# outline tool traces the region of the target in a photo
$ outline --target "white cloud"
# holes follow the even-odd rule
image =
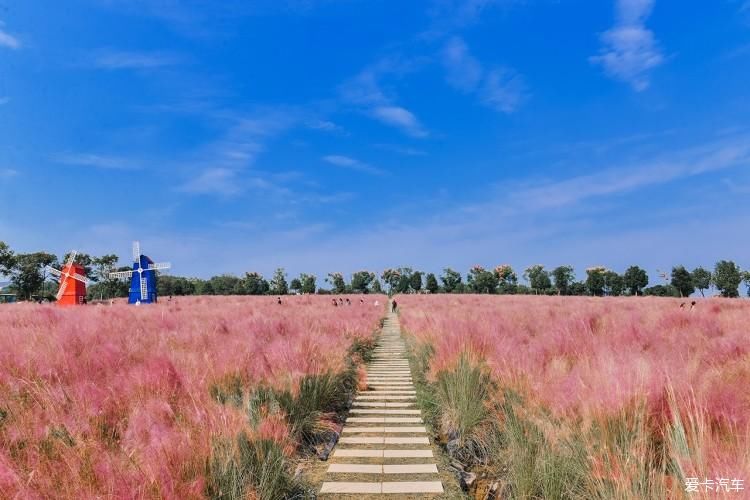
[[[323,160],[333,165],[340,167],[358,171],[374,175],[382,175],[385,173],[383,170],[379,169],[357,159],[342,155],[329,155],[323,157]]]
[[[481,102],[491,108],[504,113],[511,113],[517,110],[526,97],[526,87],[521,75],[509,68],[497,68],[485,70],[482,65],[470,52],[466,44],[461,38],[454,36],[445,44],[442,53],[443,64],[446,70],[446,78],[449,84],[462,91],[468,93],[476,92]]]
[[[428,136],[428,132],[424,128],[414,114],[403,107],[391,105],[374,107],[371,111],[372,116],[383,123],[394,126],[400,129],[410,136],[421,138]]]
[[[476,88],[483,76],[483,70],[481,65],[478,60],[471,55],[465,42],[460,37],[452,37],[446,44],[443,50],[443,62],[447,72],[447,77],[448,83],[457,88],[467,92],[472,91]]]
[[[237,172],[233,170],[225,168],[211,168],[203,171],[194,178],[189,180],[182,185],[179,190],[189,193],[196,194],[218,194],[228,196],[239,194],[242,190],[237,178]]]
[[[314,130],[318,130],[328,132],[343,132],[343,128],[335,123],[327,120],[321,120],[319,119],[308,122],[308,127]]]
[[[74,166],[84,166],[110,170],[132,170],[142,168],[132,160],[120,157],[110,156],[88,153],[62,153],[55,156],[54,160],[62,164]]]
[[[10,102],[10,98],[6,96],[7,97],[0,97],[0,105],[4,105]]]
[[[511,113],[518,109],[526,97],[525,86],[522,77],[512,70],[499,68],[488,72],[480,92],[480,97],[485,104],[499,111],[506,113]]]
[[[395,99],[386,95],[380,86],[379,80],[386,75],[395,75],[399,76],[414,70],[419,63],[411,60],[395,57],[383,59],[365,69],[353,78],[341,85],[340,92],[343,99],[349,103],[364,107],[365,113],[384,124],[395,127],[412,137],[423,138],[429,136],[428,132],[413,112],[395,103]]]
[[[654,0],[617,0],[617,21],[615,26],[601,35],[602,47],[599,55],[590,57],[590,61],[595,64],[601,64],[608,75],[615,79],[629,83],[637,91],[643,91],[650,85],[649,72],[663,63],[665,58],[653,33],[645,27],[645,23],[653,8]]]
[[[9,168],[0,168],[0,179],[9,179],[17,176],[19,173],[17,170]]]
[[[104,49],[94,56],[93,65],[99,68],[114,70],[123,69],[153,69],[170,66],[174,66],[184,62],[184,58],[178,54],[165,52],[139,52],[117,51],[109,49]]]
[[[18,38],[8,33],[2,29],[3,24],[4,23],[0,22],[0,47],[3,47],[11,49],[17,49],[21,48],[22,44]]]

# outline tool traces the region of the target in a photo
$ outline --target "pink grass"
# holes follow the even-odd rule
[[[419,341],[433,344],[436,350],[428,377],[434,377],[440,370],[452,368],[463,350],[484,362],[496,380],[523,392],[531,401],[549,407],[558,417],[592,419],[617,413],[637,401],[646,401],[653,416],[664,423],[670,418],[666,395],[671,389],[685,414],[698,412],[709,430],[703,458],[717,466],[711,471],[750,481],[750,453],[737,451],[750,448],[750,300],[700,299],[695,310],[680,309],[680,300],[649,298],[603,298],[452,295],[430,296],[398,296],[403,327]]]
[[[248,385],[264,384],[291,390],[303,375],[342,370],[348,348],[355,337],[371,338],[383,311],[366,298],[367,306],[360,306],[358,296],[351,307],[330,307],[328,297],[287,297],[280,306],[273,297],[242,297],[180,298],[171,303],[145,307],[118,305],[64,309],[24,304],[0,307],[0,408],[9,414],[0,425],[0,490],[3,498],[88,498],[105,496],[119,498],[202,498],[205,466],[213,437],[232,437],[247,424],[242,412],[211,400],[209,389],[214,382],[237,375]],[[275,438],[289,450],[284,422],[267,420],[256,430],[261,436]]]

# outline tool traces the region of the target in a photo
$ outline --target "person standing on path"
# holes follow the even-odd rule
[[[398,305],[396,300],[394,299],[392,302],[392,308],[391,312],[394,313],[398,310],[397,309]]]

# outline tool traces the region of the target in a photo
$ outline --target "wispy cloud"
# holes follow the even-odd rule
[[[387,105],[383,106],[376,106],[371,111],[372,116],[383,123],[400,129],[405,133],[411,136],[419,138],[427,137],[429,134],[414,114],[404,107],[392,105]]]
[[[606,73],[612,78],[629,83],[637,91],[643,91],[650,85],[649,72],[663,63],[665,58],[652,31],[646,28],[645,23],[651,13],[655,0],[616,0],[617,19],[615,26],[601,35],[602,47],[599,55],[590,57],[592,63],[602,65]]]
[[[308,128],[315,130],[318,130],[326,132],[344,132],[343,127],[329,120],[324,120],[318,119],[316,120],[312,120],[307,123]]]
[[[512,69],[499,67],[487,70],[483,66],[470,52],[464,40],[454,35],[447,41],[442,51],[442,59],[446,72],[446,79],[450,85],[463,92],[476,94],[482,103],[491,108],[504,113],[511,113],[517,110],[527,97],[526,86],[522,77]]]
[[[420,64],[416,61],[395,57],[383,59],[366,68],[353,78],[343,84],[340,88],[341,97],[348,103],[364,107],[365,113],[380,122],[398,129],[410,136],[418,138],[428,137],[429,133],[412,111],[396,103],[393,97],[386,95],[380,85],[380,79],[388,75],[395,75],[400,76],[413,70]]]
[[[336,166],[353,170],[373,175],[384,175],[385,171],[354,158],[342,155],[329,155],[322,158],[326,162]]]
[[[510,5],[515,3],[519,0],[433,0],[428,12],[432,22],[430,28],[421,35],[427,38],[434,38],[442,36],[448,33],[475,23],[480,19],[481,15],[491,7],[502,5]]]
[[[0,97],[0,106],[3,105],[8,104],[6,103],[10,102],[10,98],[6,96],[2,97]]]
[[[22,45],[19,39],[7,32],[3,29],[4,23],[0,20],[0,47],[4,47],[10,49],[19,49]]]
[[[481,63],[474,57],[470,53],[465,41],[459,37],[452,37],[446,43],[442,51],[443,61],[446,71],[446,77],[449,84],[458,89],[463,91],[470,92],[476,89],[483,77],[484,72]]]
[[[17,176],[19,173],[17,170],[9,168],[0,168],[0,179],[9,179]]]
[[[176,53],[164,52],[142,52],[120,51],[109,49],[103,49],[94,55],[93,63],[95,67],[112,70],[127,69],[154,69],[163,67],[179,65],[184,62],[184,57]]]
[[[390,144],[376,144],[375,147],[382,150],[389,151],[403,155],[408,156],[423,156],[427,155],[427,152],[423,150],[411,147],[406,147],[398,145]]]
[[[750,164],[750,136],[736,136],[687,149],[678,153],[671,153],[636,163],[603,169],[597,173],[579,176],[552,182],[529,186],[516,191],[510,196],[513,201],[509,206],[526,207],[541,210],[560,207],[597,197],[617,195],[652,186],[660,185],[708,173]]]
[[[259,171],[248,172],[254,165],[259,155],[266,150],[267,143],[299,122],[299,116],[292,111],[283,109],[264,109],[252,115],[238,116],[229,118],[231,123],[223,137],[203,147],[190,158],[183,160],[180,165],[180,170],[184,171],[188,179],[177,189],[183,192],[197,194],[213,194],[223,196],[233,196],[251,189],[275,191],[282,194],[286,192],[285,188],[276,185],[271,179],[272,175],[264,175]]]
[[[114,156],[108,156],[90,153],[61,153],[52,157],[56,162],[67,165],[91,167],[109,170],[135,170],[141,168],[141,165],[130,159]]]

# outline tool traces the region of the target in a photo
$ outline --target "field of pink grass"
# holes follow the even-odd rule
[[[0,498],[202,498],[204,489],[206,461],[210,453],[212,439],[218,436],[232,437],[247,425],[245,416],[230,405],[224,406],[211,399],[210,386],[228,376],[238,376],[248,385],[266,384],[276,388],[292,388],[303,375],[343,370],[348,348],[355,338],[371,339],[384,309],[373,305],[375,297],[367,296],[363,306],[355,296],[352,306],[332,307],[326,296],[285,297],[282,305],[276,304],[276,297],[191,297],[151,306],[133,307],[122,304],[65,309],[51,306],[21,304],[0,306]],[[283,424],[270,422],[256,430],[281,441],[285,440]]]
[[[514,388],[563,419],[594,419],[624,411],[635,402],[645,402],[651,417],[667,422],[675,410],[694,419],[700,435],[703,473],[741,478],[750,489],[750,300],[714,298],[699,300],[695,309],[680,308],[681,300],[657,298],[609,298],[461,295],[421,296],[398,296],[403,327],[420,342],[433,344],[435,351],[428,376],[434,378],[439,371],[452,368],[463,351],[485,365],[501,385]],[[669,406],[669,396],[673,391],[677,406]]]

